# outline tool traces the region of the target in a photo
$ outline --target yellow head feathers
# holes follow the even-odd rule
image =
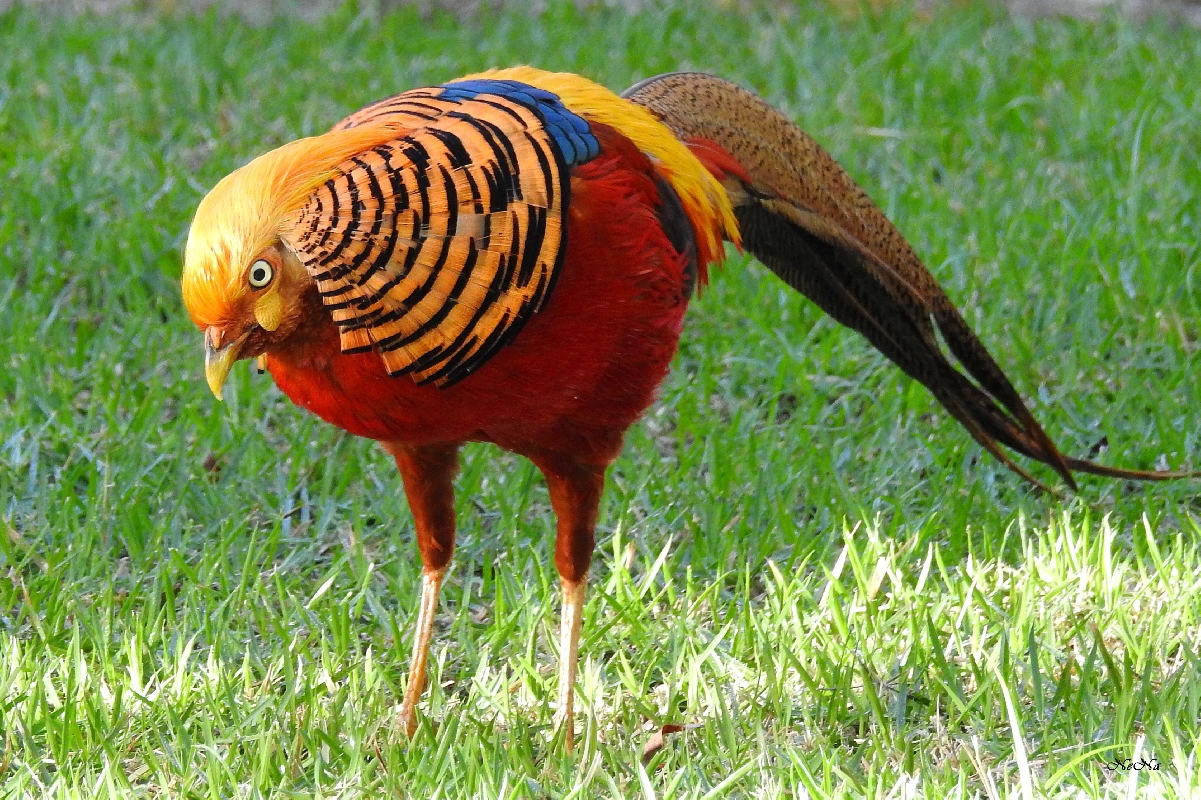
[[[397,131],[386,126],[364,126],[295,141],[259,157],[222,179],[203,199],[193,221],[185,251],[182,285],[183,300],[195,324],[204,327],[224,321],[235,303],[250,290],[245,276],[248,268],[263,250],[279,240],[290,214],[298,208],[314,190],[331,176],[335,167],[349,157],[397,136]],[[273,317],[269,309],[262,309],[269,321]]]

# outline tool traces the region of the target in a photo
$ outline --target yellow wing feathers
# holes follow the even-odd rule
[[[722,238],[740,246],[739,230],[729,198],[718,180],[698,162],[683,142],[649,110],[625,99],[603,86],[572,73],[551,73],[527,66],[483,72],[463,79],[515,80],[553,92],[566,106],[590,121],[611,126],[627,137],[641,150],[652,158],[680,198],[692,223],[702,253],[709,259],[721,260],[722,254]]]

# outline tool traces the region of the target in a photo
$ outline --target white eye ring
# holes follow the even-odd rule
[[[252,264],[248,274],[248,281],[251,286],[255,288],[261,288],[270,283],[273,277],[273,267],[267,260],[259,259]]]

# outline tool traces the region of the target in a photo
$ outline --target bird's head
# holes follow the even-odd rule
[[[287,339],[302,321],[304,296],[314,283],[289,242],[295,214],[312,192],[348,158],[395,135],[395,131],[358,128],[295,141],[259,157],[224,178],[203,198],[193,221],[186,246],[181,284],[183,299],[191,320],[204,332],[206,381],[218,400],[229,370],[236,361],[264,354]]]
[[[227,176],[201,201],[189,234],[182,277],[182,296],[192,321],[204,332],[205,366],[208,385],[219,400],[228,371],[237,360],[257,356],[288,337],[299,323],[301,295],[312,282],[296,255],[280,235],[286,213],[264,175],[259,162],[273,154],[269,154]]]

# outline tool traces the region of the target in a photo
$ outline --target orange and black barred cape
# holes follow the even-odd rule
[[[368,124],[395,127],[398,137],[348,159],[292,216],[290,240],[338,325],[343,352],[378,351],[390,375],[410,374],[420,383],[450,384],[468,375],[511,338],[548,297],[565,254],[565,214],[569,203],[570,169],[597,156],[600,146],[585,120],[565,108],[554,94],[516,81],[484,79],[409,91],[364,107],[335,126],[335,131]]]

